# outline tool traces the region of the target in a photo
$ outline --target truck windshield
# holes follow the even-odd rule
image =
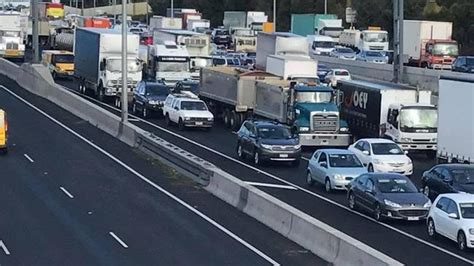
[[[18,37],[20,36],[20,32],[18,31],[0,31],[0,36],[5,37]]]
[[[438,117],[436,108],[429,108],[415,107],[413,108],[405,108],[401,109],[400,114],[400,126],[401,130],[416,129],[437,129],[437,117]]]
[[[377,32],[365,32],[363,35],[364,41],[369,42],[387,42],[388,38],[388,34],[387,33]]]
[[[74,61],[74,56],[72,55],[54,55],[53,59],[53,63],[55,64],[60,63],[73,63]]]
[[[453,43],[438,43],[434,45],[433,51],[433,55],[446,56],[444,55],[451,56],[458,56],[458,48],[457,44]]]
[[[342,27],[325,27],[320,31],[322,35],[333,37],[340,37],[341,33],[342,33],[343,29]]]
[[[107,62],[107,70],[113,72],[121,72],[122,68],[122,60],[120,59],[109,59]],[[127,67],[128,72],[138,72],[142,70],[142,65],[138,60],[132,59],[128,59],[127,66]]]
[[[157,64],[157,71],[162,72],[188,72],[189,70],[189,63],[187,62],[168,62],[158,61]]]
[[[333,48],[335,47],[335,43],[334,42],[324,41],[314,41],[313,43],[314,47],[323,48]]]
[[[298,92],[296,98],[298,102],[302,102],[321,103],[330,103],[332,98],[332,93],[330,92]]]

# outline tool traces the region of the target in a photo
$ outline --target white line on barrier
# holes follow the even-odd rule
[[[31,157],[26,154],[24,154],[24,157],[29,161],[32,163],[34,163],[34,161]]]
[[[60,188],[69,198],[73,199],[74,197],[72,194],[63,187],[60,187]]]
[[[121,245],[125,248],[128,248],[128,245],[122,240],[113,232],[112,231],[108,233]]]
[[[280,265],[280,264],[252,245],[241,238],[200,211],[190,205],[184,201],[147,178],[102,148],[87,139],[80,134],[65,125],[42,110],[21,97],[2,85],[0,87],[12,95],[25,104],[49,119],[70,133],[83,141],[108,157],[148,184],[164,194],[211,224],[229,236],[273,265]]]
[[[0,247],[2,248],[6,255],[10,255],[10,252],[3,241],[4,240],[0,240]]]
[[[468,259],[420,238],[419,238],[393,226],[377,221],[371,217],[357,211],[352,210],[346,206],[339,203],[300,186],[292,183],[281,178],[240,161],[223,153],[208,147],[191,139],[185,137],[148,121],[132,115],[132,117],[139,119],[139,121],[149,125],[169,134],[202,148],[236,163],[272,178],[297,189],[343,209],[354,214],[367,219],[379,225],[396,232],[409,238],[433,248],[468,263],[474,265],[474,261]],[[121,111],[114,107],[102,102],[88,96],[84,96],[95,102],[117,111]],[[73,90],[63,86],[64,88],[73,92],[79,94]]]
[[[245,181],[244,182],[250,185],[263,187],[278,188],[285,189],[296,190],[298,189],[293,186],[281,185],[276,184],[264,183],[253,182]]]

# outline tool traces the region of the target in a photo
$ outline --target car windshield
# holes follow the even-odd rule
[[[456,182],[456,183],[465,184],[473,184],[474,182],[474,169],[454,169],[450,171],[450,172],[453,178]]]
[[[330,154],[329,157],[329,163],[331,167],[336,168],[359,168],[363,167],[363,166],[356,156],[352,154]]]
[[[335,47],[335,43],[334,42],[324,41],[316,41],[314,42],[313,42],[315,47],[322,48],[333,48]]]
[[[437,128],[437,122],[438,116],[436,108],[423,108],[417,107],[419,108],[403,108],[400,112],[400,126],[403,131],[404,128],[427,129],[433,129]]]
[[[163,85],[153,84],[147,84],[146,89],[146,95],[149,96],[165,96],[169,94],[169,91],[167,87]]]
[[[73,63],[74,61],[74,55],[54,55],[54,63]]]
[[[378,187],[381,193],[417,193],[418,191],[417,189],[412,182],[405,178],[399,177],[401,178],[382,178],[378,179]]]
[[[365,54],[367,55],[365,56],[374,57],[383,57],[383,54],[380,52],[371,51],[367,51]]]
[[[460,206],[461,214],[462,218],[467,219],[474,219],[474,203],[460,203],[459,206]]]
[[[466,58],[466,65],[470,66],[474,66],[474,58]]]
[[[458,48],[457,44],[453,43],[437,43],[439,44],[435,44],[433,50],[433,55],[446,56],[444,55],[451,56],[457,56],[458,54]]]
[[[185,101],[181,102],[181,109],[184,110],[193,110],[202,111],[206,111],[207,109],[206,105],[201,101]]]
[[[227,59],[221,58],[216,58],[214,59],[213,60],[213,64],[216,65],[225,65],[227,61],[225,60]]]
[[[404,153],[397,144],[393,143],[372,143],[372,149],[374,154],[377,155],[397,155],[404,154]]]
[[[185,72],[189,71],[189,63],[187,62],[168,62],[158,61],[157,64],[157,68],[159,72]]]
[[[354,51],[349,48],[340,48],[336,49],[338,51],[336,52],[343,53],[354,53],[352,52]]]
[[[287,139],[292,137],[290,130],[285,127],[281,126],[259,126],[258,128],[257,126],[258,136],[264,139]]]
[[[330,103],[332,99],[332,93],[330,92],[298,92],[296,98],[298,102],[302,102],[319,103]]]
[[[107,70],[113,72],[121,72],[122,68],[122,60],[120,59],[109,59],[107,62]],[[142,70],[142,65],[138,60],[132,59],[128,59],[127,64],[127,68],[128,72],[138,72]]]
[[[223,35],[229,35],[229,32],[228,31],[220,30],[221,31],[216,31],[216,35],[222,36]]]
[[[335,75],[338,76],[349,76],[349,72],[345,71],[339,71],[338,70],[334,71]]]
[[[387,39],[388,34],[386,33],[381,33],[383,32],[377,33],[365,32],[364,35],[364,41],[369,42],[387,42],[388,37]]]

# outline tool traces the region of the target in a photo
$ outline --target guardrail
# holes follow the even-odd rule
[[[47,69],[38,65],[24,65],[20,67],[0,58],[0,73],[16,82],[25,89],[39,96],[47,99],[87,121],[127,144],[140,150],[162,161],[171,164],[179,170],[201,183],[207,191],[247,214],[334,265],[402,265],[401,263],[357,240],[306,214],[266,193],[242,181],[200,158],[164,140],[129,123],[123,124],[118,117],[54,83]]]

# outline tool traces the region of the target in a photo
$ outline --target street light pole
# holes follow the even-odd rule
[[[174,18],[174,0],[171,0],[171,9],[170,7],[171,11],[171,18]]]
[[[278,1],[274,0],[273,3],[273,31],[276,32],[276,17],[277,5],[276,7],[277,3],[276,2]]]
[[[404,6],[404,0],[393,0],[393,12],[394,16],[393,20],[394,24],[393,43],[393,71],[394,75],[393,78],[393,82],[399,83],[403,81],[403,48],[403,30],[404,10],[403,12]]]
[[[128,84],[127,79],[128,81],[127,72],[128,71],[127,64],[128,60],[127,47],[127,19],[127,0],[122,0],[122,24],[121,22],[122,30],[122,86],[121,99],[122,103],[121,122],[124,124],[128,122]]]
[[[39,46],[38,25],[38,0],[32,0],[31,3],[31,7],[30,11],[32,18],[32,43],[33,55],[32,62],[35,63],[39,63]]]
[[[327,14],[327,0],[325,0],[324,5],[324,14]]]

